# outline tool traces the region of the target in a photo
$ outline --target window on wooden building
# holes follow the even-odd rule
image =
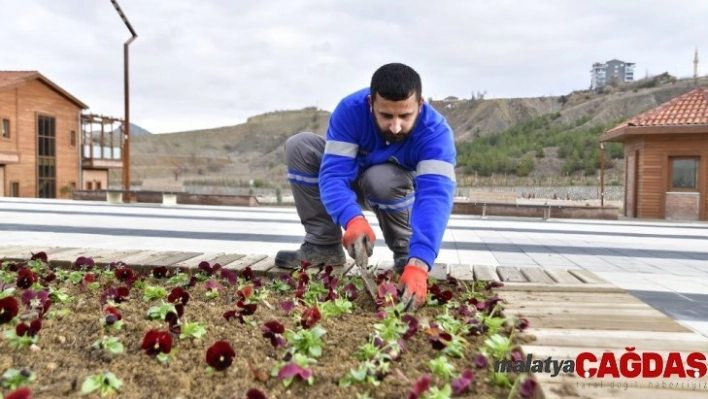
[[[76,146],[76,132],[72,130],[71,132],[70,130],[70,144],[72,147]]]
[[[54,117],[39,115],[37,121],[37,175],[38,179],[37,182],[38,198],[56,198],[56,177],[57,173],[56,152],[56,120]]]
[[[670,158],[671,176],[671,191],[694,191],[698,189],[698,179],[699,165],[700,161],[698,157],[684,158]]]
[[[2,119],[2,124],[1,128],[2,132],[2,138],[9,139],[10,137],[10,120],[8,119]]]

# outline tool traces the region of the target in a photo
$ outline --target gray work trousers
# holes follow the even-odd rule
[[[410,225],[410,217],[412,201],[404,201],[410,205],[393,210],[385,204],[400,204],[406,197],[411,198],[414,192],[414,173],[406,170],[394,163],[382,163],[361,171],[351,188],[357,194],[358,204],[375,213],[388,248],[394,253],[394,257],[408,254],[410,239],[412,232]],[[285,145],[285,157],[289,173],[294,171],[302,176],[310,176],[309,183],[304,178],[295,182],[289,179],[297,211],[306,232],[305,241],[317,245],[331,245],[342,242],[342,228],[334,223],[321,201],[319,186],[316,182],[325,146],[325,138],[310,132],[302,132],[288,138]]]

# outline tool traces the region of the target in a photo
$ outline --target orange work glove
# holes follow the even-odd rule
[[[367,239],[367,252],[370,257],[373,253],[373,248],[375,240],[375,234],[368,222],[363,216],[356,216],[349,221],[346,226],[345,232],[342,238],[342,242],[344,247],[348,252],[352,258],[357,258],[354,249],[354,243],[360,236],[365,235]]]
[[[425,305],[427,295],[428,271],[416,265],[408,264],[404,269],[398,283],[398,290],[401,292],[400,301],[404,306],[404,311],[410,312],[414,312]]]

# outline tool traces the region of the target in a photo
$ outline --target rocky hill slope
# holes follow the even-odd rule
[[[258,185],[285,185],[285,173],[283,145],[286,139],[297,132],[306,130],[323,134],[327,128],[329,112],[311,107],[299,110],[273,112],[252,117],[244,124],[217,128],[166,134],[154,134],[132,138],[131,151],[131,176],[135,184],[146,178],[172,178],[182,180],[187,184],[193,183],[238,186],[253,181]],[[552,125],[586,128],[626,119],[656,106],[693,89],[698,85],[708,85],[708,79],[677,81],[666,74],[652,79],[607,89],[602,92],[578,91],[562,96],[530,98],[492,99],[449,99],[445,101],[432,100],[432,105],[447,117],[455,132],[456,142],[462,143],[502,132],[533,118],[554,114]],[[561,175],[560,164],[555,158],[556,148],[547,148],[545,158],[535,161],[551,167],[551,172]],[[112,170],[111,181],[120,184],[120,170]],[[608,164],[621,169],[621,161]]]

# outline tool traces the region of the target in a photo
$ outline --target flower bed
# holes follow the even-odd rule
[[[534,379],[512,373],[495,373],[492,367],[496,359],[518,357],[516,332],[526,327],[527,321],[504,318],[503,302],[494,292],[494,285],[459,281],[431,281],[427,306],[413,314],[400,313],[397,303],[396,277],[389,272],[378,275],[379,293],[375,301],[367,295],[359,278],[334,274],[331,266],[322,271],[307,268],[270,278],[254,275],[249,267],[236,272],[203,262],[195,274],[159,267],[143,273],[120,262],[102,267],[95,266],[91,258],[79,257],[70,268],[52,268],[43,252],[24,262],[3,262],[0,269],[0,330],[0,368],[4,398],[45,397],[116,394],[122,397],[196,398],[213,397],[261,398],[363,398],[532,397],[535,390]]]

